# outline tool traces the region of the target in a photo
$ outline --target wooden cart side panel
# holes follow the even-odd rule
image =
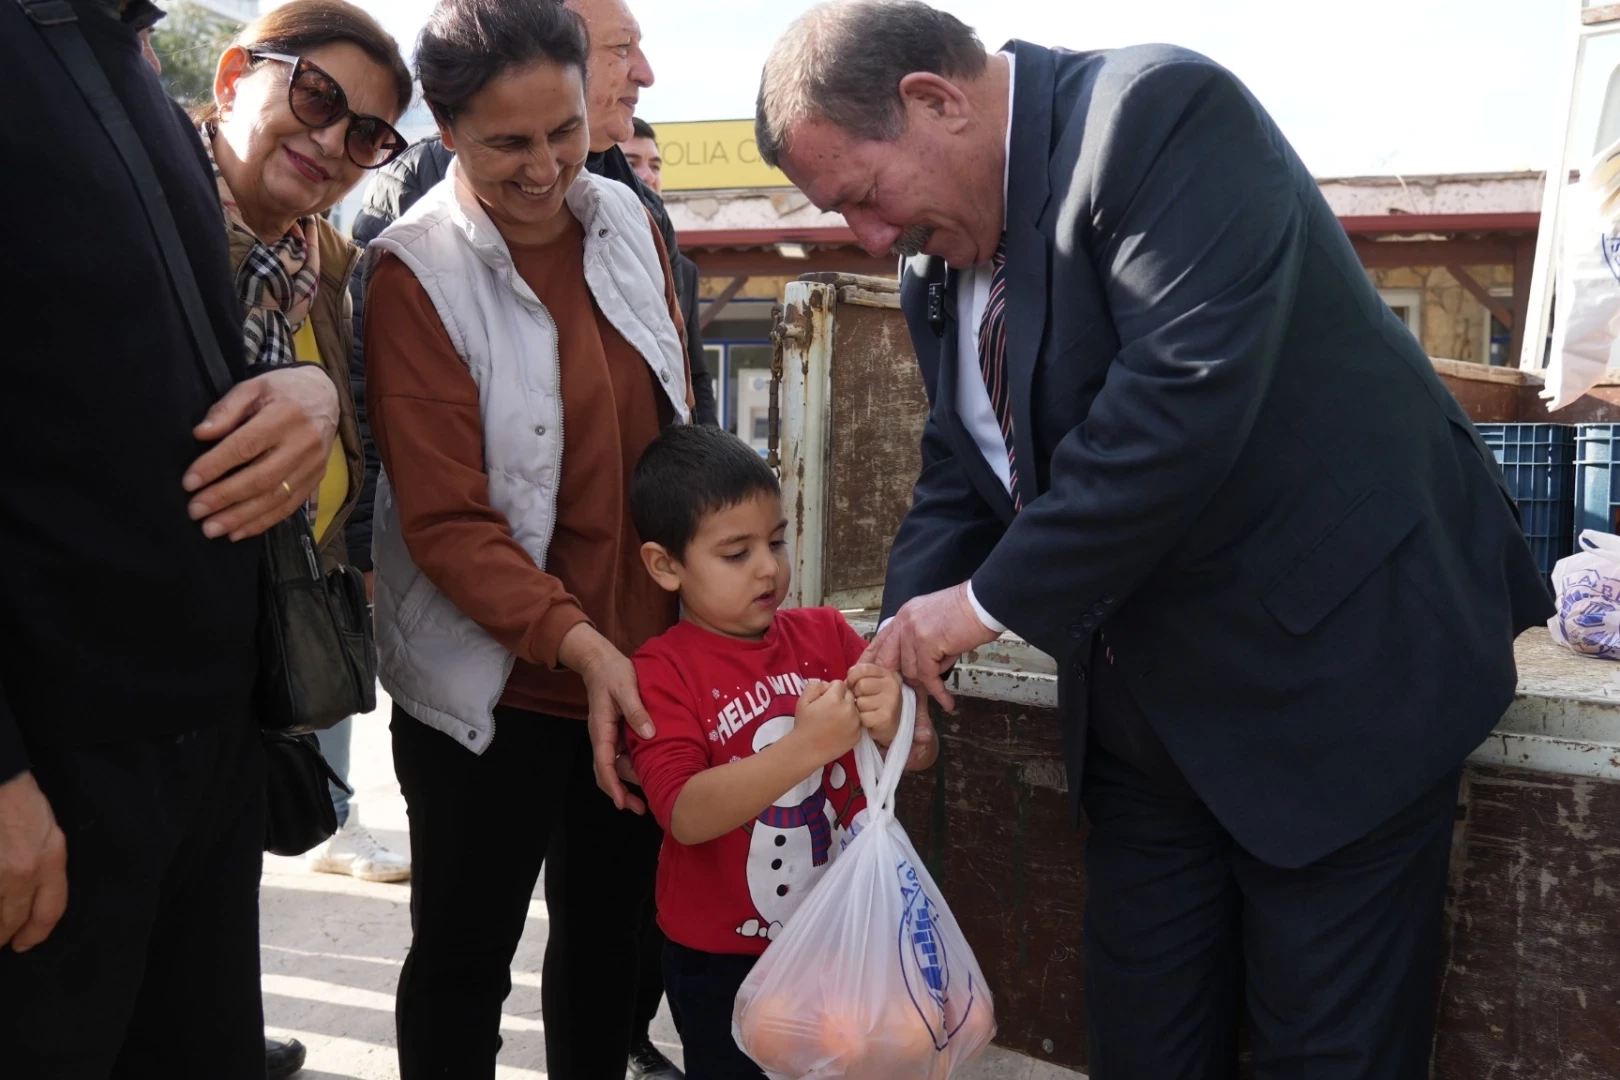
[[[1512,769],[1472,767],[1465,785],[1466,818],[1454,851],[1434,1074],[1437,1080],[1610,1080],[1620,1076],[1620,829],[1620,783]]]
[[[940,763],[926,773],[906,778],[899,795],[899,816],[943,893],[983,969],[994,998],[1000,1045],[1082,1071],[1088,1063],[1082,922],[1086,891],[1083,864],[1085,833],[1070,822],[1057,711],[983,699],[959,698],[957,715],[933,714],[941,739]]]
[[[840,301],[834,320],[827,467],[827,513],[824,536],[823,599],[840,607],[876,607],[880,602],[890,545],[909,506],[920,467],[920,438],[929,405],[904,318],[896,306]]]

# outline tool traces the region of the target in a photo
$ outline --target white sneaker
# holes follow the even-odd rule
[[[375,882],[403,882],[411,877],[411,866],[408,858],[383,846],[360,824],[357,807],[351,806],[348,819],[338,832],[308,855],[309,867],[316,872],[348,875],[360,880]]]

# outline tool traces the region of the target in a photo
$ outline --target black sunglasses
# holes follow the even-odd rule
[[[250,55],[256,59],[272,60],[292,65],[288,94],[289,105],[296,120],[313,129],[325,129],[347,119],[348,125],[345,136],[346,155],[358,167],[369,170],[383,167],[399,156],[407,147],[407,143],[392,126],[380,118],[357,113],[350,108],[345,92],[333,77],[306,59],[288,54],[265,51],[251,51]]]

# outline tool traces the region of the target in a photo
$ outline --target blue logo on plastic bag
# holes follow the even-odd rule
[[[1558,612],[1562,629],[1571,649],[1582,654],[1620,660],[1620,636],[1613,628],[1613,621],[1620,602],[1615,581],[1592,569],[1586,569],[1565,576],[1558,591]]]
[[[1613,232],[1605,231],[1600,237],[1600,248],[1606,264],[1617,281],[1620,281],[1620,236]]]
[[[951,1000],[951,976],[948,952],[938,932],[938,909],[926,892],[916,871],[907,860],[901,860],[897,866],[903,905],[898,944],[902,970],[913,1005],[932,1036],[936,1050],[943,1051],[974,1008],[974,990],[970,976],[965,991],[967,1000],[955,1028],[947,1030],[947,1005]]]

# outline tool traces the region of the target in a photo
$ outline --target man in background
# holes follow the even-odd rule
[[[663,161],[655,130],[645,121],[637,117],[633,119],[633,136],[618,145],[637,177],[643,184],[662,197],[662,182]]]
[[[643,119],[633,117],[633,136],[619,144],[618,148],[642,184],[661,198],[663,190],[663,161],[655,129]],[[699,318],[700,298],[699,267],[689,258],[671,248],[672,268],[687,334],[689,356],[693,361],[694,383],[697,378],[697,364],[703,353]],[[696,416],[699,423],[715,424],[719,422],[712,380],[715,374],[706,379],[709,386],[705,413],[700,409]]]

